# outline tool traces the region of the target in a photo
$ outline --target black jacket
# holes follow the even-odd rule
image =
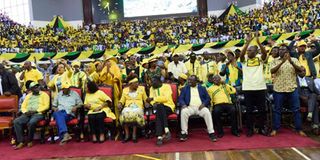
[[[19,88],[17,80],[16,78],[12,73],[5,71],[1,74],[0,75],[2,80],[1,81],[3,92],[3,93],[6,92],[11,92],[11,94],[16,95],[20,98],[22,95],[20,87]]]

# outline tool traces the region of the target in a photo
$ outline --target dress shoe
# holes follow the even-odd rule
[[[60,145],[64,145],[64,144],[72,139],[73,138],[69,135],[71,134],[65,133],[62,140],[61,139]]]
[[[297,133],[301,136],[303,137],[307,137],[307,135],[302,131],[298,131]]]
[[[220,138],[222,138],[224,135],[224,133],[219,133],[217,137]]]
[[[171,138],[171,134],[172,133],[169,132],[165,133],[164,138],[165,141],[169,141]]]
[[[20,149],[24,147],[24,143],[20,143],[13,149],[17,150]]]
[[[163,139],[161,138],[157,138],[156,146],[157,144],[157,146],[161,146],[163,143]]]
[[[253,130],[248,130],[246,136],[248,137],[252,137],[253,135]]]
[[[259,129],[259,134],[263,135],[264,136],[270,136],[270,133],[265,129]]]
[[[127,137],[121,142],[123,143],[127,143],[130,139],[131,138]]]
[[[181,134],[180,137],[180,141],[184,142],[184,140],[185,142],[188,138],[187,134]]]
[[[240,137],[240,133],[237,131],[233,131],[232,134],[233,135],[237,137]]]
[[[33,146],[33,143],[32,142],[28,142],[27,144],[27,148],[28,146],[29,148]]]
[[[215,137],[214,133],[210,133],[212,134],[209,134],[209,137],[212,142],[216,142],[217,140],[216,135]]]
[[[134,137],[133,139],[132,137],[133,143],[137,143],[138,142],[136,137]]]
[[[276,130],[272,130],[272,133],[271,131],[270,136],[274,137],[275,135],[276,137],[277,131]]]

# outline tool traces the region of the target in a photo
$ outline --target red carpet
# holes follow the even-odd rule
[[[294,147],[320,147],[320,143],[307,137],[302,137],[294,133],[288,129],[282,129],[276,137],[266,137],[259,135],[255,135],[251,138],[247,138],[244,133],[239,137],[235,137],[230,134],[230,132],[226,132],[223,138],[214,143],[209,141],[208,137],[204,130],[196,129],[198,130],[192,130],[190,134],[187,142],[179,142],[174,136],[171,141],[160,147],[155,146],[155,139],[148,139],[140,138],[138,143],[134,144],[131,142],[124,144],[118,141],[108,141],[102,144],[94,144],[90,142],[81,143],[71,142],[63,146],[59,146],[58,143],[54,144],[36,144],[31,148],[25,148],[15,151],[9,144],[9,142],[0,142],[0,155],[1,159],[9,160],[10,159],[31,159],[65,157],[79,157],[102,156],[134,154],[138,153],[141,154],[171,152],[186,152],[197,151],[220,150],[229,150],[252,149],[271,148]]]

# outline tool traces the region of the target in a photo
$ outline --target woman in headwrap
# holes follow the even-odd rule
[[[143,127],[145,123],[144,118],[144,105],[146,102],[147,97],[144,86],[139,86],[138,79],[139,78],[133,77],[128,79],[129,81],[129,86],[125,88],[124,89],[120,100],[118,106],[119,110],[124,109],[121,111],[120,120],[120,124],[124,127],[125,133],[125,138],[123,142],[126,143],[129,139],[129,126],[133,127],[132,139],[135,144],[137,142],[137,138],[136,134],[137,130],[137,126]]]

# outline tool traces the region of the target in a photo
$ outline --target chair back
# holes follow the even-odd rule
[[[0,96],[0,113],[2,113],[9,112],[14,113],[18,112],[18,96],[16,95],[12,95],[10,96]]]
[[[178,98],[178,87],[176,83],[170,83],[169,85],[171,86],[172,94],[172,98],[174,103],[177,104]]]
[[[81,88],[74,87],[70,87],[70,90],[75,92],[79,95],[81,99],[83,99],[83,95],[82,90]]]
[[[102,91],[109,96],[112,101],[114,100],[113,97],[114,99],[113,92],[113,87],[109,86],[100,86],[99,89],[100,90]]]

